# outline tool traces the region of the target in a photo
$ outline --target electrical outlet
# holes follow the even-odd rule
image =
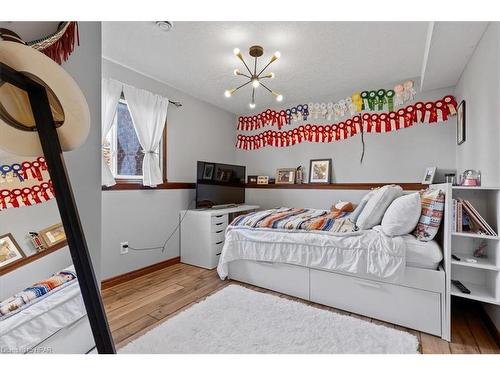
[[[120,254],[123,255],[128,253],[128,242],[124,242],[120,243]]]

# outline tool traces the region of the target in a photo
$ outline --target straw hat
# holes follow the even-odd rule
[[[69,151],[78,147],[85,141],[88,135],[90,126],[90,115],[88,105],[84,96],[77,84],[69,74],[55,62],[40,52],[26,45],[19,36],[12,32],[4,29],[0,29],[0,62],[12,68],[29,76],[46,87],[55,124],[63,151]],[[10,84],[0,81],[0,148],[10,153],[25,156],[38,156],[43,154],[37,132],[27,93]]]

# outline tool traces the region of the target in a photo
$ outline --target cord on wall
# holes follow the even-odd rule
[[[189,204],[185,212],[179,221],[177,225],[167,238],[163,244],[163,246],[153,247],[135,248],[131,246],[128,246],[127,248],[134,251],[156,251],[161,250],[162,253],[164,253],[169,241],[179,229],[182,222],[187,214],[191,208],[192,204],[197,200],[193,199]]]

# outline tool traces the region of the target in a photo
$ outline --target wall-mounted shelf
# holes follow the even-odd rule
[[[452,186],[452,189],[455,190],[479,190],[477,191],[485,190],[489,190],[493,191],[500,190],[500,187],[496,187],[480,186]]]
[[[465,232],[452,232],[452,236],[463,237],[475,238],[479,239],[492,240],[500,240],[500,237],[498,236],[494,236],[481,234]]]
[[[31,255],[13,262],[0,269],[0,276],[11,272],[17,269],[35,261],[50,254],[63,248],[67,246],[67,241],[64,241],[47,249]]]
[[[405,190],[420,190],[425,189],[429,186],[418,183],[382,182],[380,183],[333,183],[329,184],[317,183],[291,184],[269,184],[263,185],[253,184],[246,184],[246,188],[259,189],[303,189],[324,190],[322,189],[331,190],[369,190],[375,188],[381,187],[385,185],[394,184],[401,186]]]

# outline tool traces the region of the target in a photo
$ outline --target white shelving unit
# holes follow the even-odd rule
[[[451,259],[451,279],[460,281],[470,290],[470,294],[463,293],[451,283],[450,290],[450,295],[496,305],[500,305],[500,236],[494,236],[463,232],[454,232],[455,227],[452,216],[450,217],[452,230],[450,234],[451,254],[457,255],[461,261]],[[498,234],[500,219],[500,187],[475,187],[453,186],[452,191],[453,199],[461,198],[469,201]],[[475,258],[472,253],[482,242],[486,242],[485,257]],[[476,260],[476,262],[466,262],[467,257]]]

